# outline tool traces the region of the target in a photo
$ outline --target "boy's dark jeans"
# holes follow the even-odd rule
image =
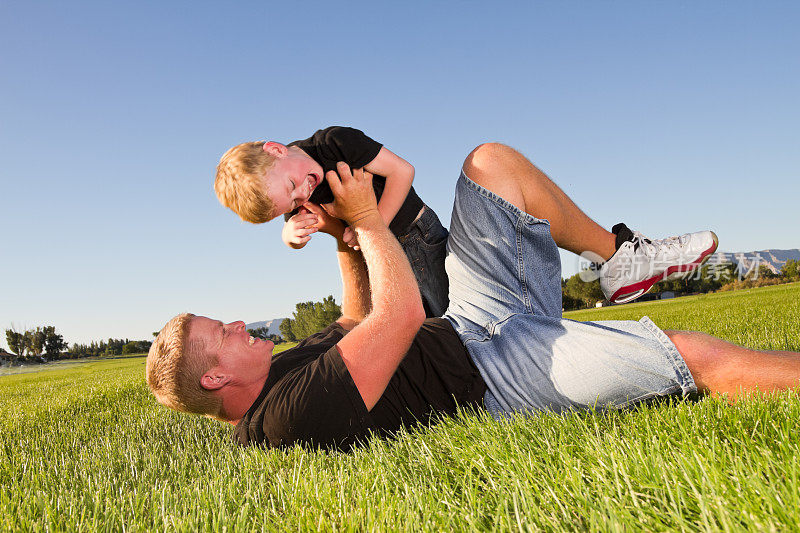
[[[406,234],[397,237],[408,258],[418,283],[426,314],[429,318],[442,316],[448,306],[448,294],[449,284],[445,269],[446,248],[448,232],[442,225],[438,217],[434,211],[426,206],[422,214],[412,225]]]

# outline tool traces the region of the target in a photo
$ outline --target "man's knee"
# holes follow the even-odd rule
[[[466,174],[472,179],[470,172],[477,173],[493,173],[494,171],[501,170],[503,165],[509,163],[509,156],[518,153],[514,149],[500,143],[492,142],[481,144],[472,150],[465,160],[463,167]]]
[[[479,185],[505,199],[521,209],[525,210],[525,205],[522,192],[516,179],[518,173],[514,166],[518,164],[518,159],[524,157],[511,147],[499,143],[491,142],[479,145],[468,155],[463,164],[463,170],[467,177]]]
[[[731,354],[742,348],[702,332],[694,331],[686,331],[664,330],[665,333],[673,343],[684,360],[701,392],[708,390],[708,384],[713,381],[713,376],[717,374],[724,363],[729,359]]]

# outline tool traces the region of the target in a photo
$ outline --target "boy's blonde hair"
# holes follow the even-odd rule
[[[204,344],[198,341],[188,342],[189,325],[195,314],[183,313],[171,319],[160,332],[150,349],[147,357],[145,370],[147,383],[159,402],[168,407],[184,412],[210,415],[219,418],[222,406],[221,399],[202,387],[200,381],[203,375],[217,364],[216,357],[207,354]]]
[[[240,216],[242,220],[253,223],[261,223],[269,221],[277,215],[274,211],[274,204],[270,198],[264,181],[267,171],[274,163],[275,157],[264,151],[264,141],[242,143],[229,149],[222,157],[218,166],[214,186],[215,192],[220,202]]]

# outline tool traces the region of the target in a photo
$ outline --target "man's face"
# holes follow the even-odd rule
[[[270,368],[274,343],[250,336],[245,327],[244,322],[240,321],[225,324],[218,320],[199,316],[193,318],[189,324],[188,335],[188,341],[200,341],[207,352],[214,354],[218,357],[217,367],[226,373],[231,375],[233,380],[237,384],[250,384],[266,378]]]
[[[274,163],[268,170],[265,179],[268,195],[275,205],[275,216],[290,212],[307,202],[313,191],[324,179],[323,169],[316,161],[300,150],[290,146],[285,152],[278,154]]]

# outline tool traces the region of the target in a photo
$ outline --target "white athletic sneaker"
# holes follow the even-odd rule
[[[617,252],[601,266],[599,271],[601,288],[607,299],[613,303],[627,303],[645,294],[659,281],[679,278],[697,270],[711,255],[718,247],[718,238],[713,231],[702,231],[659,240],[648,239],[640,233],[631,231],[623,224],[616,224],[612,230],[617,236]]]

